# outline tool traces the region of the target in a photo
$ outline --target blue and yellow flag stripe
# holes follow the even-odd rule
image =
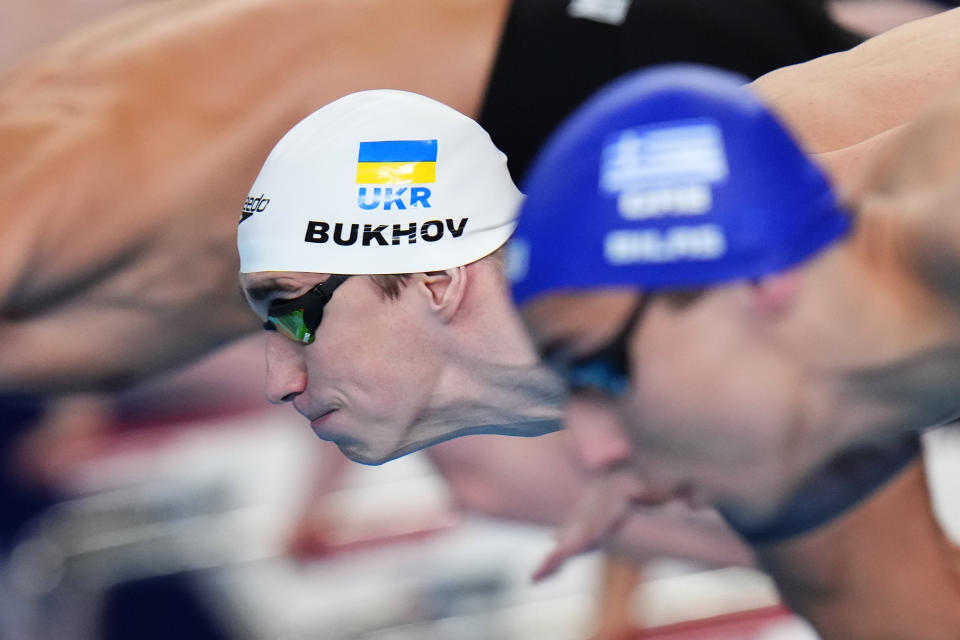
[[[369,184],[435,183],[437,148],[437,139],[427,140],[380,141],[360,142],[356,183]]]

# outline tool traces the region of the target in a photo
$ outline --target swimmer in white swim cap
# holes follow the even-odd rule
[[[512,234],[521,197],[507,170],[505,157],[475,121],[432,99],[404,91],[374,90],[351,94],[322,108],[291,129],[269,155],[244,204],[238,231],[242,287],[252,307],[272,331],[267,347],[267,395],[272,402],[290,402],[306,417],[319,437],[334,442],[352,460],[375,464],[462,434],[493,433],[532,436],[558,429],[562,387],[540,364],[510,301],[500,248]]]

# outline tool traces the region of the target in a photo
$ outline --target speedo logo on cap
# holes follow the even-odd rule
[[[356,183],[367,185],[398,185],[427,184],[436,182],[437,139],[422,140],[369,141],[360,142],[357,167]],[[403,210],[409,207],[420,207],[429,208],[431,192],[428,187],[396,186],[365,187],[358,188],[358,206],[365,210]]]
[[[256,213],[263,212],[267,207],[271,199],[262,194],[261,193],[258,197],[250,196],[246,198],[242,208],[240,223],[241,223]]]

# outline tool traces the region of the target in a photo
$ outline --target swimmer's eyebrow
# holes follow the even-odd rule
[[[245,289],[246,294],[252,301],[261,302],[278,293],[290,293],[299,291],[303,287],[295,283],[289,283],[274,281],[269,281],[251,286]]]

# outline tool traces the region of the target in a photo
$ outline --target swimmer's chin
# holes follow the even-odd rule
[[[428,447],[443,440],[437,440],[422,444],[412,444],[388,453],[376,454],[356,443],[334,442],[342,454],[353,462],[371,466],[378,466]]]
[[[312,423],[314,433],[320,440],[334,444],[346,458],[354,462],[374,466],[382,464],[403,454],[377,455],[371,452],[367,446],[362,442],[340,434],[331,433],[318,428],[316,424]]]
[[[431,446],[462,435],[468,435],[459,433],[424,440],[419,442],[406,444],[394,450],[384,453],[375,453],[361,443],[340,441],[334,438],[320,438],[333,442],[344,456],[353,462],[371,466],[378,466],[390,461],[394,460],[427,448]]]
[[[385,456],[376,456],[364,451],[358,451],[351,445],[335,443],[338,448],[345,457],[354,462],[370,466],[378,466],[397,458],[405,454],[393,454]]]
[[[345,457],[354,462],[370,466],[378,466],[407,454],[416,449],[407,447],[400,449],[384,451],[375,451],[368,444],[361,441],[339,435],[335,436],[316,434],[322,439],[333,443]]]

